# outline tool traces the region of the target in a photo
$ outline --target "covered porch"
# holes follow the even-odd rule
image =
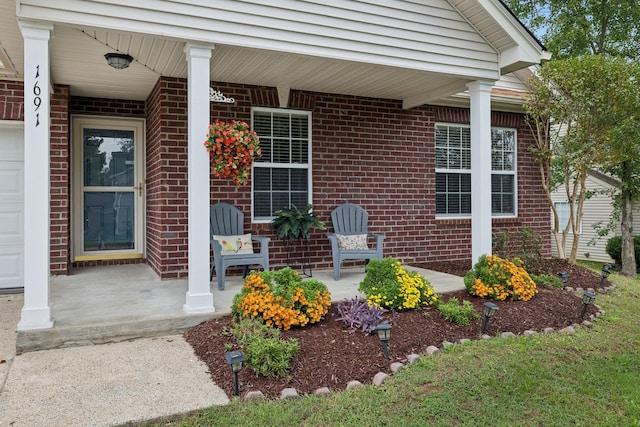
[[[51,329],[21,330],[17,332],[16,353],[70,346],[90,345],[129,340],[144,337],[164,336],[179,333],[206,320],[229,314],[233,298],[242,288],[244,281],[240,275],[227,276],[225,291],[219,291],[214,280],[210,285],[210,291],[214,296],[215,312],[202,314],[187,314],[183,308],[183,297],[188,288],[188,279],[161,280],[147,264],[96,267],[75,269],[67,276],[54,276],[51,280],[51,304],[56,323]],[[364,277],[364,268],[343,269],[340,281],[333,280],[333,270],[313,270],[313,278],[326,284],[334,302],[360,295],[357,288]],[[438,294],[464,289],[463,278],[438,272],[409,267],[418,271],[429,279]]]

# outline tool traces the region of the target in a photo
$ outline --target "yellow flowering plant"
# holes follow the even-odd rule
[[[319,322],[327,312],[331,304],[330,294],[325,284],[315,279],[303,280],[296,271],[288,267],[277,271],[253,272],[246,279],[242,291],[234,297],[232,312],[240,317],[257,318],[262,320],[267,326],[271,326],[285,330],[289,330],[293,326],[302,326]]]
[[[255,132],[250,130],[249,126],[246,122],[238,121],[227,122],[216,120],[213,124],[209,125],[209,133],[204,145],[209,153],[212,173],[217,177],[230,179],[238,186],[246,184],[249,178],[253,162],[262,155],[259,142],[259,138]]]
[[[470,294],[485,298],[500,300],[507,300],[505,299],[528,301],[538,292],[536,285],[527,272],[524,267],[524,263],[518,258],[511,260],[506,259],[495,256],[489,256],[483,255],[469,272],[464,276],[464,284]]]
[[[406,270],[397,259],[388,257],[381,260],[372,260],[367,264],[365,277],[359,286],[359,290],[365,294],[369,303],[378,307],[393,310],[407,310],[434,304],[438,299],[428,279],[417,272]]]

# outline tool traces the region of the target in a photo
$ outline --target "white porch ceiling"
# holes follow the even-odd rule
[[[466,90],[470,77],[447,75],[427,71],[337,59],[218,44],[213,49],[211,61],[211,80],[228,82],[381,98],[403,100],[406,109],[428,102],[442,102],[446,98]],[[183,50],[186,41],[174,38],[61,24],[55,24],[50,46],[52,83],[68,85],[73,96],[139,100],[146,100],[159,76],[187,78],[187,64]],[[15,15],[15,0],[0,0],[0,77],[22,80],[23,60],[24,56],[22,40]],[[123,70],[115,70],[107,65],[103,54],[115,51],[126,53],[135,58],[130,67]]]

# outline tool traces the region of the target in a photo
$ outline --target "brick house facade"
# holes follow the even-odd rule
[[[313,201],[315,213],[331,228],[329,214],[336,205],[348,201],[359,204],[369,211],[371,230],[385,235],[385,256],[393,256],[407,263],[444,260],[469,260],[471,256],[471,219],[437,219],[435,213],[435,122],[469,124],[469,109],[426,105],[405,111],[399,101],[291,90],[288,108],[312,111],[312,149]],[[70,176],[70,116],[76,114],[98,116],[146,118],[146,257],[145,261],[163,279],[186,277],[188,260],[187,215],[187,83],[185,79],[160,77],[146,102],[138,101],[71,97],[67,86],[55,86],[51,101],[51,204],[50,269],[52,274],[66,274],[71,267],[139,262],[135,260],[88,261],[73,263],[70,256],[71,223]],[[515,232],[524,226],[544,234],[550,227],[547,202],[540,188],[538,170],[527,148],[534,141],[521,113],[492,112],[492,126],[517,129],[518,213],[516,218],[493,219],[493,232]],[[234,119],[250,122],[252,107],[278,107],[278,95],[275,88],[215,82],[215,86],[236,100],[233,106],[211,103],[211,118]],[[211,178],[211,202],[228,201],[247,213],[245,228],[254,233],[271,236],[271,264],[277,267],[285,264],[286,254],[282,243],[276,239],[267,224],[250,224],[251,186],[237,188],[233,183]],[[23,109],[22,84],[0,81],[0,120],[22,120]],[[311,258],[314,269],[331,267],[331,249],[323,232],[315,230],[310,240]],[[546,238],[543,242],[543,254],[549,254],[550,244]]]

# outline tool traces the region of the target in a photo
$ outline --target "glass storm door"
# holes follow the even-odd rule
[[[74,119],[74,217],[74,257],[75,261],[143,257],[142,243],[144,186],[141,153],[143,152],[144,122],[140,120],[131,120],[79,117]]]

